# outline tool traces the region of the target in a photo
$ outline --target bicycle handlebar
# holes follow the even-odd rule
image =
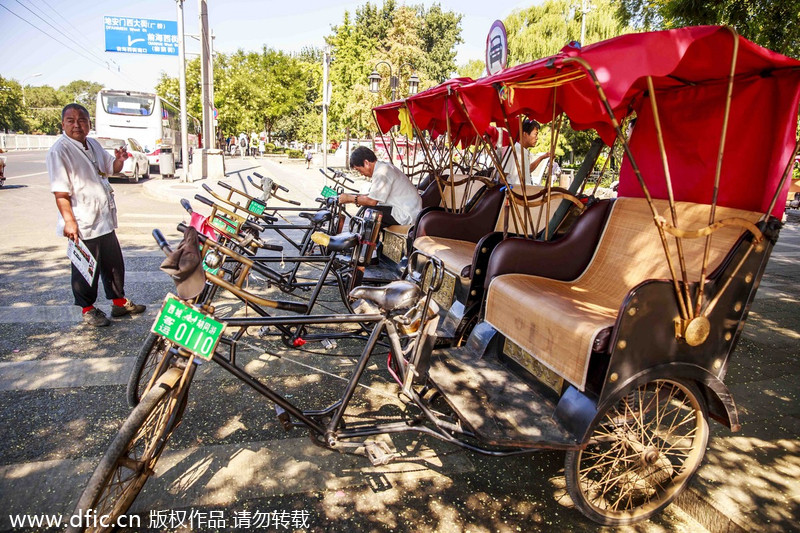
[[[171,254],[172,250],[168,243],[163,235],[159,229],[155,229],[152,231],[152,235],[157,243],[159,247],[164,253],[166,255]]]
[[[327,167],[329,171],[333,172],[333,173],[335,177],[339,177],[347,181],[347,182],[354,183],[354,181],[346,176],[343,171],[338,171],[334,169],[331,167]]]
[[[187,199],[183,198],[180,201],[181,206],[190,214],[192,214],[193,210],[190,203]]]
[[[289,189],[273,181],[273,189],[276,188],[283,190],[285,192],[289,192]],[[265,177],[256,172],[253,172],[254,175],[259,178],[262,179]],[[252,179],[251,182],[252,184]]]

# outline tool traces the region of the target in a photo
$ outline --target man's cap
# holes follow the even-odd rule
[[[178,247],[166,257],[160,266],[161,270],[169,274],[174,280],[178,296],[182,299],[187,300],[196,297],[203,289],[205,282],[205,276],[200,255],[197,231],[192,227],[188,227],[185,231],[183,239]]]

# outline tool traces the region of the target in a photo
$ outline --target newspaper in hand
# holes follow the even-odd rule
[[[96,260],[86,246],[83,241],[79,239],[77,245],[72,239],[68,240],[67,256],[73,264],[86,280],[89,285],[92,285],[96,271]]]

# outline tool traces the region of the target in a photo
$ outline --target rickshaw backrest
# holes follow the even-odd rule
[[[648,279],[667,279],[671,277],[664,250],[647,201],[639,198],[618,198],[614,204],[593,257],[584,272],[572,281],[561,281],[525,274],[504,274],[493,279],[489,286],[486,304],[486,321],[549,368],[580,389],[585,388],[589,359],[595,339],[602,330],[613,326],[622,303],[631,289]],[[744,231],[740,227],[727,226],[713,233],[708,268],[709,275],[718,267]],[[677,202],[678,228],[689,230],[699,229],[708,225],[709,205]],[[706,238],[682,239],[684,254],[690,282],[699,280]],[[716,220],[738,217],[754,222],[761,216],[754,212],[717,207]],[[660,215],[671,221],[667,200],[657,200],[655,204]],[[676,272],[679,264],[674,237],[667,237]]]
[[[548,217],[547,204],[543,204],[531,207],[517,206],[515,212],[509,202],[506,202],[501,209],[495,227],[495,231],[506,232],[512,234],[521,235],[525,234],[532,236],[545,228],[549,221]],[[549,217],[553,216],[561,203],[562,199],[558,198],[550,201],[549,212]],[[526,194],[530,196],[542,191],[545,187],[528,185],[526,188]],[[524,211],[528,212],[527,226],[525,221],[514,217],[525,217]]]

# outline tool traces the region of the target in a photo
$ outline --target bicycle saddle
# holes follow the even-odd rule
[[[363,286],[357,287],[350,292],[350,298],[355,299],[362,299],[375,305],[383,311],[387,313],[402,309],[407,309],[416,305],[422,295],[422,291],[416,283],[409,281],[401,280],[392,282],[382,287],[371,287]]]
[[[328,222],[331,218],[331,212],[326,210],[322,210],[314,213],[304,212],[299,213],[299,216],[307,219],[311,222],[316,225],[320,225]]]
[[[348,232],[342,233],[332,236],[326,234],[322,232],[316,232],[311,235],[311,240],[315,243],[326,247],[329,252],[337,252],[353,248],[359,242],[359,234]]]

